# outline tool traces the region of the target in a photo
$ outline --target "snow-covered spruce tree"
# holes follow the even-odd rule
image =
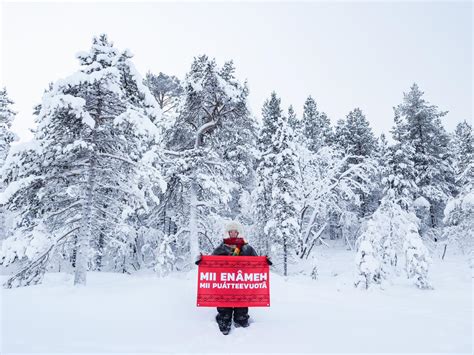
[[[472,132],[472,126],[465,122],[460,122],[456,128],[453,140],[453,144],[456,160],[456,167],[457,173],[456,182],[458,186],[459,192],[457,196],[449,200],[444,211],[444,222],[446,225],[445,232],[448,237],[449,241],[456,243],[461,249],[463,253],[467,254],[470,258],[471,262],[471,267],[474,267],[474,187],[474,138]]]
[[[257,230],[260,237],[255,246],[261,254],[270,255],[270,232],[267,224],[271,218],[271,212],[270,208],[272,201],[272,188],[273,184],[272,173],[274,169],[274,162],[271,158],[275,153],[275,143],[273,139],[276,135],[278,128],[278,124],[281,120],[282,113],[281,104],[281,99],[277,97],[276,93],[272,92],[270,98],[265,101],[262,110],[262,125],[258,137],[258,157],[256,171],[257,186],[254,198],[255,202]]]
[[[336,129],[336,135],[335,139],[340,148],[344,150],[347,153],[354,156],[353,160],[359,162],[365,157],[371,156],[374,152],[377,145],[377,141],[373,133],[368,121],[360,108],[356,108],[348,114],[344,120],[339,120]]]
[[[418,232],[418,220],[414,213],[403,209],[395,202],[396,198],[393,190],[385,195],[379,207],[368,221],[364,231],[358,240],[358,247],[356,258],[357,275],[355,283],[356,287],[368,288],[374,284],[379,284],[390,278],[402,257],[404,257],[406,274],[420,288],[430,288],[428,277],[428,269],[430,258]]]
[[[468,121],[464,121],[459,123],[456,127],[454,134],[452,136],[450,144],[450,149],[454,159],[454,164],[456,176],[459,177],[465,172],[467,168],[472,162],[474,158],[474,136],[472,130],[472,125],[467,122]],[[462,184],[465,180],[461,181],[457,181],[457,185]]]
[[[455,189],[454,182],[454,172],[451,155],[448,150],[449,139],[439,119],[448,113],[439,111],[438,107],[430,104],[423,99],[423,93],[416,84],[412,84],[409,93],[404,93],[403,102],[395,108],[395,125],[392,132],[394,140],[402,144],[411,144],[414,149],[413,155],[409,158],[414,164],[416,171],[416,182],[419,188],[419,194],[430,202],[431,222],[431,227],[436,227],[441,224],[444,207],[448,199],[452,196]]]
[[[268,99],[264,103],[262,110],[262,126],[258,136],[259,136],[258,142],[260,151],[265,152],[268,148],[273,146],[273,142],[272,140],[275,135],[278,128],[278,123],[281,119],[282,114],[281,103],[281,99],[277,96],[276,92],[273,91]]]
[[[0,172],[4,164],[10,149],[11,143],[15,141],[16,135],[11,130],[12,123],[17,113],[12,110],[11,106],[13,103],[8,96],[6,88],[3,88],[0,92]],[[7,237],[6,212],[0,202],[0,240],[1,240]],[[0,193],[4,190],[5,187],[0,178]]]
[[[383,183],[385,187],[385,194],[380,209],[385,205],[386,211],[385,215],[389,217],[389,233],[383,240],[384,252],[382,259],[386,276],[388,272],[388,268],[393,265],[390,258],[390,266],[385,255],[396,255],[397,260],[402,255],[405,259],[405,270],[408,278],[412,280],[418,288],[431,288],[428,275],[428,270],[431,259],[428,250],[423,243],[420,234],[421,221],[416,217],[414,207],[414,200],[418,193],[419,188],[416,183],[416,169],[414,163],[410,158],[413,154],[415,148],[409,143],[402,144],[397,143],[387,152],[387,166]],[[385,250],[387,245],[391,247],[390,251]]]
[[[430,260],[428,251],[424,245],[419,234],[419,221],[412,209],[413,199],[417,190],[414,165],[410,158],[414,148],[409,145],[396,144],[387,150],[383,183],[385,187],[384,195],[380,205],[370,218],[357,242],[356,266],[357,272],[355,287],[369,288],[373,284],[378,284],[389,278],[399,263],[400,258],[404,257],[407,276],[420,288],[431,288],[428,278],[428,267]]]
[[[473,230],[474,222],[474,188],[473,184],[474,178],[474,165],[472,162],[459,177],[459,181],[464,181],[459,193],[456,197],[449,200],[444,211],[445,215],[444,220],[446,227],[445,231],[450,241],[454,242],[459,245],[462,251],[470,257],[472,268],[474,265],[474,234]]]
[[[16,112],[12,110],[13,101],[9,97],[6,88],[0,89],[0,167],[3,166],[9,151],[11,143],[15,141],[16,135],[11,131],[11,127],[16,114]]]
[[[165,235],[158,247],[155,253],[157,260],[155,266],[155,270],[160,276],[164,276],[171,272],[174,268],[176,260],[176,256],[175,252],[172,247],[173,243],[173,235]]]
[[[292,129],[288,125],[286,116],[280,115],[278,122],[278,128],[272,140],[274,148],[272,153],[269,158],[273,163],[273,168],[270,172],[272,176],[271,203],[269,207],[271,211],[271,218],[266,225],[269,232],[272,246],[278,246],[278,249],[272,252],[275,259],[282,260],[283,274],[288,276],[288,265],[293,259],[297,243],[299,227],[298,224],[298,215],[300,200],[299,191],[300,181],[298,181],[297,168],[297,159],[296,150],[293,142],[294,136]]]
[[[333,134],[329,119],[325,113],[318,111],[316,102],[310,95],[305,102],[303,110],[302,127],[303,133],[309,150],[316,152],[322,147],[331,144],[333,139]]]
[[[382,182],[384,175],[387,170],[387,162],[386,160],[388,156],[389,144],[386,137],[384,133],[382,133],[377,140],[375,149],[372,154],[372,159],[377,167],[375,175],[373,177],[375,183],[374,183],[367,200],[367,204],[365,205],[367,213],[365,219],[377,209],[384,194],[385,187],[383,186]]]
[[[344,120],[339,120],[336,127],[336,131],[335,140],[338,146],[348,155],[353,156],[348,160],[348,164],[357,164],[376,155],[377,141],[373,133],[369,123],[362,111],[357,107],[348,114]],[[374,201],[376,198],[377,184],[374,184],[375,189],[367,193],[359,192],[360,206],[354,206],[354,210],[360,218],[372,214],[376,207]],[[378,176],[375,174],[374,179]]]
[[[376,155],[377,159],[382,160],[383,160],[388,151],[389,145],[386,137],[384,133],[382,133],[377,141]]]
[[[369,223],[366,234],[363,235],[358,246],[358,251],[355,258],[355,261],[357,269],[357,274],[355,282],[356,287],[367,289],[372,285],[381,283],[381,265],[374,248],[375,244],[373,238],[377,238],[378,236],[373,234]]]
[[[208,229],[219,225],[218,221],[227,214],[231,213],[230,206],[233,199],[239,200],[237,195],[232,192],[240,190],[240,183],[251,176],[252,163],[251,152],[247,145],[253,141],[255,134],[251,132],[253,123],[247,107],[248,90],[246,84],[242,85],[234,76],[234,67],[231,61],[219,67],[214,60],[204,55],[195,58],[183,84],[184,90],[183,98],[175,124],[171,131],[167,155],[167,174],[171,191],[170,201],[174,201],[174,210],[180,233],[190,236],[183,245],[186,249],[182,251],[188,256],[188,264],[193,265],[192,261],[200,251],[212,249],[215,240],[210,239],[220,236],[220,231]]]
[[[289,127],[293,130],[294,134],[294,141],[297,141],[302,138],[303,133],[302,128],[302,123],[300,119],[297,116],[292,105],[290,105],[288,109],[288,123]]]
[[[412,280],[419,289],[431,289],[432,287],[428,277],[429,266],[431,261],[428,251],[422,240],[418,231],[418,227],[416,223],[412,223],[409,230],[406,231],[403,247],[405,259],[405,269],[408,278]]]
[[[19,286],[39,282],[54,258],[65,264],[72,262],[75,275],[74,284],[86,284],[86,271],[98,263],[100,267],[106,256],[112,265],[107,269],[125,271],[125,260],[133,253],[134,233],[130,233],[131,215],[139,208],[147,209],[147,199],[154,193],[150,188],[155,184],[164,188],[159,171],[144,168],[141,160],[145,152],[160,139],[160,133],[149,118],[161,115],[155,101],[130,62],[131,53],[118,51],[104,34],[94,39],[90,51],[77,54],[81,67],[79,71],[63,80],[59,80],[44,94],[37,119],[38,124],[33,142],[8,157],[4,177],[9,186],[3,195],[7,208],[16,215],[16,233],[2,244],[1,259],[4,266],[19,261],[25,266],[6,282],[5,287]]]
[[[414,148],[410,143],[405,144],[397,143],[388,148],[384,159],[385,163],[382,182],[384,186],[384,195],[388,193],[388,191],[394,191],[392,197],[397,204],[401,206],[405,210],[409,210],[412,206],[413,202],[419,191],[419,187],[416,183],[416,169],[414,163],[411,159],[414,152]]]
[[[392,229],[392,225],[386,222],[389,221],[383,212],[387,212],[387,204],[380,205],[367,222],[361,234],[356,241],[357,250],[355,259],[356,273],[354,285],[357,287],[367,289],[376,284],[381,284],[392,270],[386,266],[396,265],[397,261],[393,238],[386,238],[387,229]],[[380,173],[385,178],[389,177],[390,181],[384,181],[386,185],[400,187],[399,191],[407,192],[399,181],[403,182],[404,180],[396,174],[390,174],[393,167],[406,167],[403,163],[398,165],[393,160],[395,156],[394,152],[398,154],[397,162],[405,158],[401,150],[397,150],[390,147],[386,149],[385,143],[382,143],[385,151],[384,156],[378,150],[377,159],[384,170]],[[413,165],[409,160],[407,165],[413,172]],[[387,202],[386,198],[383,202]]]

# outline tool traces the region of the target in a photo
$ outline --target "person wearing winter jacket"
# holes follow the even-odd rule
[[[233,256],[258,256],[253,247],[249,245],[243,237],[242,226],[237,222],[233,221],[225,225],[224,238],[220,245],[213,251],[212,255]],[[220,331],[226,336],[230,331],[233,317],[235,327],[249,327],[249,320],[248,307],[217,307],[217,313],[216,318]],[[267,256],[267,264],[272,265],[270,260]],[[199,264],[200,260],[199,258],[196,264]]]

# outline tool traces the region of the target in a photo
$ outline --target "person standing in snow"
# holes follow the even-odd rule
[[[224,232],[224,238],[221,244],[213,251],[212,255],[231,256],[258,256],[254,248],[247,243],[243,236],[242,228],[241,224],[235,221],[232,221],[226,224]],[[249,327],[249,320],[248,307],[217,307],[217,313],[216,318],[220,331],[226,336],[230,331],[233,317],[235,327]],[[267,256],[267,264],[272,265],[270,260]],[[200,261],[200,256],[196,263],[198,265]]]

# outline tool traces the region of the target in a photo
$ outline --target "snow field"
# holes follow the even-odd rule
[[[420,290],[402,276],[380,289],[362,291],[353,287],[353,258],[350,251],[327,250],[325,254],[319,252],[320,275],[318,280],[312,280],[306,275],[295,275],[285,278],[271,272],[271,308],[250,308],[251,324],[248,328],[233,328],[228,336],[221,335],[214,319],[216,312],[214,308],[196,308],[196,270],[185,273],[175,273],[162,279],[148,272],[129,275],[106,273],[89,273],[87,287],[73,287],[71,274],[49,273],[43,285],[7,290],[2,290],[2,353],[17,352],[42,352],[50,354],[55,352],[104,353],[116,352],[231,353],[281,353],[392,352],[396,353],[419,352],[470,353],[472,345],[472,308],[471,277],[467,263],[460,257],[448,257],[443,261],[436,259],[432,269],[434,290]]]

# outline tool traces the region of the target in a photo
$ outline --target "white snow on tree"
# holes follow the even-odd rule
[[[161,276],[165,276],[170,273],[173,269],[176,262],[176,256],[172,246],[174,236],[169,236],[164,236],[162,240],[155,253],[157,257],[156,264],[154,270]]]
[[[428,278],[428,271],[430,259],[429,253],[424,245],[419,232],[420,221],[416,216],[413,209],[413,198],[416,187],[412,163],[406,160],[406,155],[403,147],[396,145],[386,152],[387,165],[384,170],[384,177],[385,191],[380,205],[367,222],[366,228],[359,238],[356,260],[356,275],[355,285],[367,288],[372,284],[380,283],[391,278],[396,271],[403,256],[405,263],[405,269],[407,277],[413,280],[419,288],[431,288]],[[369,260],[367,265],[363,262],[365,257]]]
[[[11,130],[12,123],[15,118],[16,113],[12,110],[11,106],[13,102],[8,96],[6,88],[3,88],[0,92],[0,172],[3,167],[10,149],[11,143],[17,139],[16,135]],[[6,221],[7,217],[7,213],[0,202],[0,240],[5,239],[10,232],[7,229]],[[0,192],[4,191],[5,186],[0,179]]]
[[[277,97],[276,93],[272,92],[270,98],[265,101],[262,110],[262,114],[263,122],[258,137],[258,155],[256,171],[256,189],[254,195],[257,230],[260,238],[257,242],[256,249],[262,251],[266,255],[270,255],[270,246],[271,242],[269,232],[267,225],[271,218],[271,210],[269,207],[272,202],[271,190],[273,185],[272,179],[275,161],[271,157],[274,155],[275,145],[272,140],[276,135],[278,127],[278,123],[281,119],[282,114],[281,103],[281,99]]]
[[[420,234],[425,235],[429,230],[431,226],[431,212],[430,214],[431,205],[427,199],[422,196],[418,196],[413,202],[413,206],[415,213],[420,220]]]
[[[377,257],[374,249],[374,245],[368,240],[362,240],[358,247],[358,252],[356,255],[355,262],[358,268],[358,272],[355,283],[355,287],[360,287],[368,289],[370,285],[374,284],[379,284],[381,281],[381,268],[380,263]]]
[[[173,207],[167,209],[169,213],[173,214],[176,222],[179,226],[177,234],[188,236],[187,242],[182,244],[185,249],[181,252],[187,254],[188,265],[194,266],[194,260],[201,250],[212,250],[217,236],[217,222],[230,213],[238,214],[238,200],[243,191],[251,189],[253,176],[253,156],[252,147],[255,137],[253,120],[250,116],[247,106],[248,88],[237,80],[234,75],[235,69],[232,62],[227,62],[220,68],[214,60],[204,55],[195,58],[183,83],[183,91],[174,125],[169,130],[167,141],[167,149],[163,161],[168,182],[168,196],[164,197]]]
[[[377,146],[377,141],[373,133],[369,123],[361,109],[357,108],[348,113],[345,119],[338,121],[335,130],[335,143],[346,155],[350,156],[347,162],[348,165],[361,163],[365,160],[370,160],[375,155]],[[353,205],[352,210],[357,212],[358,217],[362,218],[373,213],[375,208],[371,202],[378,186],[372,183],[370,190],[366,191],[359,190],[357,193],[361,204]],[[372,180],[376,177],[373,175]]]
[[[294,253],[298,238],[298,213],[300,201],[299,190],[300,192],[296,165],[297,161],[296,150],[293,142],[293,135],[292,128],[288,125],[286,116],[281,115],[277,122],[278,128],[271,140],[274,147],[273,152],[269,157],[273,163],[273,168],[270,172],[272,176],[271,201],[271,216],[267,226],[272,246],[279,246],[279,250],[272,253],[277,260],[282,260],[283,271],[283,275],[288,276],[288,264],[292,262]]]
[[[183,89],[180,80],[174,76],[165,74],[160,72],[157,76],[148,71],[144,83],[150,90],[157,102],[164,115],[172,117],[176,114],[180,99],[183,93]]]
[[[345,152],[359,158],[352,158],[356,161],[360,161],[364,157],[371,156],[376,147],[376,140],[368,121],[360,108],[356,108],[348,114],[344,120],[339,120],[336,129],[336,134],[335,139],[337,143]]]
[[[126,264],[133,248],[134,236],[127,227],[134,213],[141,208],[146,209],[154,186],[165,187],[160,172],[141,164],[142,156],[154,145],[159,144],[161,133],[150,120],[161,115],[153,97],[145,86],[130,60],[131,53],[118,51],[104,34],[95,38],[90,51],[78,54],[81,67],[77,73],[58,81],[44,94],[36,120],[38,125],[33,142],[10,155],[4,169],[4,177],[9,186],[17,186],[3,195],[7,208],[15,213],[18,233],[2,244],[2,263],[7,264],[18,260],[26,265],[6,283],[7,288],[15,283],[28,284],[32,282],[30,275],[41,274],[50,264],[49,259],[67,256],[75,274],[74,284],[85,284],[88,265],[93,264],[98,270],[103,267],[104,260],[108,257],[111,264],[106,267],[126,271]],[[46,236],[39,247],[28,255],[21,255],[23,244],[30,248],[38,243],[39,225]],[[16,254],[15,258],[5,259],[5,254]]]
[[[449,136],[440,122],[445,113],[423,99],[423,93],[415,83],[395,110],[392,145],[382,134],[377,141],[362,109],[355,108],[334,126],[312,97],[308,96],[299,115],[292,106],[283,114],[282,100],[274,91],[263,105],[260,120],[248,108],[249,89],[246,81],[238,81],[232,59],[219,66],[215,59],[202,55],[195,57],[183,80],[173,75],[148,73],[144,80],[134,67],[130,51],[117,49],[104,34],[95,38],[89,51],[78,53],[80,66],[77,72],[49,84],[34,112],[36,123],[33,140],[14,145],[10,126],[15,115],[5,89],[0,91],[0,262],[12,275],[4,286],[11,287],[39,283],[47,271],[74,272],[76,284],[85,285],[87,271],[105,271],[129,273],[145,268],[161,276],[193,267],[196,255],[210,253],[222,239],[222,227],[226,220],[240,220],[245,226],[246,236],[259,255],[273,255],[274,269],[287,276],[296,267],[311,265],[313,279],[325,273],[325,265],[314,259],[318,248],[344,247],[356,253],[356,285],[364,289],[391,281],[404,273],[419,288],[430,288],[429,274],[430,252],[444,244],[443,259],[449,245],[455,244],[474,261],[472,252],[474,216],[472,126],[462,121]],[[9,223],[6,229],[3,220],[7,213]]]
[[[432,288],[428,278],[429,265],[431,260],[427,249],[423,243],[418,231],[416,224],[411,224],[409,229],[406,233],[405,239],[403,247],[405,256],[405,265],[407,277],[412,280],[418,288],[424,289],[428,289]]]
[[[448,149],[449,138],[441,122],[441,117],[445,116],[447,112],[439,111],[438,106],[430,105],[423,97],[424,93],[413,83],[409,92],[404,94],[403,102],[395,108],[395,125],[392,132],[394,140],[403,147],[410,145],[413,149],[407,157],[415,169],[415,181],[419,189],[416,196],[421,195],[430,202],[431,227],[435,228],[442,224],[442,215],[446,202],[452,195],[454,191],[454,178],[453,159]]]
[[[323,236],[328,228],[332,216],[336,213],[339,223],[343,223],[345,217],[349,223],[348,229],[357,230],[353,223],[354,219],[350,218],[351,212],[354,206],[360,205],[359,192],[368,193],[372,187],[373,182],[371,178],[375,171],[375,165],[371,159],[365,159],[359,163],[351,164],[347,163],[353,156],[344,154],[341,150],[333,147],[324,147],[316,153],[312,152],[303,145],[298,146],[298,173],[301,177],[302,200],[299,218],[300,231],[301,231],[297,254],[302,259],[308,257],[316,244],[323,243]],[[353,243],[348,234],[344,234],[345,241],[352,249]]]
[[[303,134],[308,149],[313,152],[317,152],[321,147],[329,145],[333,138],[333,134],[329,119],[325,113],[319,111],[315,100],[310,95],[305,102],[303,110],[303,117],[301,123],[302,134]]]
[[[456,128],[455,134],[453,138],[454,150],[456,154],[456,168],[457,172],[456,181],[459,188],[458,194],[449,200],[444,211],[444,222],[447,226],[445,230],[449,242],[453,243],[461,248],[461,251],[470,258],[471,267],[474,267],[474,138],[472,132],[472,127],[466,122],[461,122]]]
[[[394,202],[393,194],[389,193],[384,198],[380,206],[368,221],[365,230],[361,235],[358,241],[358,247],[356,259],[357,276],[354,284],[359,287],[369,288],[373,284],[379,284],[390,279],[398,273],[396,269],[400,267],[400,262],[404,259],[406,276],[413,281],[418,288],[431,288],[428,275],[430,260],[429,252],[424,245],[418,231],[419,220],[414,213],[406,211]]]

